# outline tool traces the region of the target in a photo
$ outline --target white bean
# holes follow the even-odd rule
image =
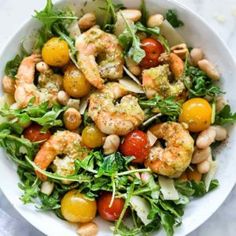
[[[216,130],[214,128],[210,127],[209,128],[201,132],[197,138],[196,142],[196,146],[201,149],[204,149],[210,146],[215,140],[216,134]]]
[[[45,62],[41,61],[42,62],[38,62],[36,65],[36,68],[38,72],[42,73],[46,73],[50,68],[49,67]]]
[[[189,53],[187,46],[185,43],[181,43],[181,44],[176,45],[172,47],[171,48],[171,52],[172,52],[178,56],[182,59],[185,59],[186,57]]]
[[[135,61],[131,58],[129,57],[127,57],[125,58],[126,64],[131,73],[135,75],[135,76],[139,76],[141,73],[141,69]]]
[[[206,160],[208,160],[206,159],[210,156],[208,155],[211,155],[211,149],[212,148],[208,147],[204,149],[200,149],[196,148],[193,154],[192,160],[191,163],[194,164],[198,164]]]
[[[217,113],[221,111],[225,106],[226,104],[227,106],[227,102],[223,96],[218,96],[216,99],[216,111]]]
[[[220,79],[220,75],[218,71],[217,71],[215,67],[212,63],[205,59],[198,61],[198,65],[201,70],[205,72],[208,76],[210,78],[213,80],[218,80]]]
[[[96,236],[98,232],[98,227],[94,222],[90,222],[88,223],[80,224],[77,230],[77,234],[80,236]]]
[[[156,15],[151,15],[148,20],[147,22],[147,26],[151,28],[156,27],[158,27],[163,23],[164,19],[163,15],[159,14],[154,14]]]
[[[141,11],[136,9],[124,9],[126,10],[121,10],[121,14],[128,20],[132,20],[131,21],[135,22],[139,21],[142,15]]]
[[[9,94],[14,94],[15,90],[15,80],[11,78],[10,77],[5,75],[2,80],[3,91]]]
[[[198,48],[193,48],[190,53],[190,58],[193,65],[196,66],[198,65],[198,62],[204,58],[204,55],[202,49]]]
[[[113,153],[117,151],[120,144],[120,139],[118,135],[110,135],[106,137],[103,147],[104,151],[104,154],[107,154],[105,155]]]
[[[197,165],[197,169],[199,173],[204,174],[206,174],[210,169],[210,162],[207,160],[206,160],[202,162]]]
[[[213,130],[214,128],[216,132],[216,135],[215,140],[217,141],[222,141],[226,139],[227,137],[227,131],[224,127],[220,126],[212,126]]]
[[[96,25],[96,17],[94,13],[87,13],[81,17],[78,22],[79,26],[80,29],[82,30],[86,30],[90,28],[95,25]]]
[[[62,105],[66,106],[69,100],[69,95],[64,91],[62,90],[58,92],[57,97],[58,102]]]

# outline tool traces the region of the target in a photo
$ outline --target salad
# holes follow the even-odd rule
[[[144,0],[139,9],[127,9],[121,4],[115,4],[110,0],[104,1],[104,6],[96,10],[103,13],[103,23],[98,25],[96,12],[84,12],[78,17],[71,8],[59,9],[53,5],[51,0],[47,0],[45,8],[35,12],[34,18],[41,22],[41,27],[38,31],[31,49],[26,51],[23,41],[18,55],[6,64],[2,84],[4,93],[1,99],[0,120],[0,146],[5,149],[10,159],[17,164],[17,170],[20,180],[19,187],[22,191],[21,201],[25,204],[34,204],[39,211],[52,211],[60,218],[71,223],[78,223],[77,235],[97,235],[99,227],[94,220],[97,215],[103,219],[114,223],[110,230],[113,235],[148,235],[162,228],[168,236],[174,235],[174,228],[180,225],[185,206],[194,198],[199,198],[218,187],[219,183],[214,177],[217,169],[217,160],[216,149],[228,136],[225,125],[235,122],[236,114],[231,111],[230,106],[223,97],[224,93],[218,84],[220,75],[215,66],[206,58],[202,49],[190,47],[174,29],[185,25],[172,8],[163,15],[157,13],[153,15],[148,14]]]

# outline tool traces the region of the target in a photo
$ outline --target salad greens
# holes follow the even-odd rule
[[[184,25],[184,23],[179,19],[175,10],[171,10],[171,9],[167,11],[166,16],[167,21],[175,28],[176,28],[180,27]]]
[[[225,105],[223,109],[218,113],[216,115],[215,119],[215,123],[219,125],[224,125],[230,123],[228,124],[236,122],[236,113],[232,113],[231,108],[229,105]]]

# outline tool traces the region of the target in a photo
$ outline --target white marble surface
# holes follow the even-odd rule
[[[236,57],[236,0],[226,0],[222,1],[218,0],[179,0],[177,1],[187,6],[202,16],[222,38],[226,43],[235,57]],[[14,34],[16,29],[21,25],[33,14],[33,10],[42,8],[44,4],[45,0],[0,0],[0,27],[1,31],[0,36],[0,50],[2,50],[8,40]],[[211,236],[209,235],[219,236],[223,235],[228,236],[232,236],[236,235],[236,187],[235,187],[231,194],[225,202],[209,220],[188,236]],[[4,222],[0,220],[0,229],[6,229],[0,232],[0,235],[5,236],[28,236],[32,235],[37,236],[42,236],[42,234],[25,221],[13,208],[0,191],[0,219],[6,218]],[[11,231],[7,231],[10,227]]]

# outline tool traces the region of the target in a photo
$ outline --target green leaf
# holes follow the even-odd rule
[[[184,80],[185,85],[189,92],[189,96],[190,98],[195,97],[203,97],[208,96],[213,98],[223,93],[220,88],[216,85],[214,85],[211,79],[202,71],[199,68],[191,66],[188,63],[185,68],[185,74],[186,78]]]
[[[231,107],[229,105],[225,105],[223,109],[218,113],[216,115],[215,120],[215,124],[222,125],[229,124],[227,123],[231,124],[235,122],[236,122],[236,113],[234,113],[231,111]]]
[[[39,192],[38,195],[40,199],[41,203],[40,206],[36,207],[42,210],[48,211],[58,209],[61,207],[60,202],[60,196],[58,192],[59,191],[55,191],[49,196],[43,193]]]
[[[142,14],[141,20],[142,24],[146,26],[149,14],[147,10],[146,3],[146,1],[145,0],[141,0],[140,10]]]
[[[167,21],[175,28],[176,28],[180,27],[184,25],[184,23],[179,19],[175,10],[171,10],[171,9],[167,11],[166,16]]]
[[[137,37],[136,32],[137,32],[137,28],[134,23],[128,23],[124,16],[121,14],[124,20],[126,25],[126,29],[124,30],[122,34],[119,35],[119,41],[125,52],[126,52],[127,56],[132,58],[136,63],[140,63],[141,61],[145,56],[146,55],[144,50],[141,48],[140,41],[139,37]]]
[[[141,22],[137,22],[136,25],[138,31],[144,32],[150,35],[159,35],[160,33],[160,28],[158,27],[149,28],[144,26]]]

